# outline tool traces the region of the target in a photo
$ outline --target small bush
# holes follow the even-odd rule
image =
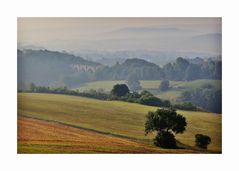
[[[195,136],[195,140],[196,146],[200,148],[207,149],[207,147],[211,142],[211,138],[209,136],[201,134],[196,134]]]
[[[185,102],[180,104],[176,104],[175,103],[174,108],[184,110],[197,111],[200,109],[196,107],[198,106],[196,106],[190,102]]]

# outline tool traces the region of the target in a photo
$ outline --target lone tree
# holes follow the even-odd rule
[[[132,74],[128,76],[126,80],[126,84],[128,85],[130,90],[134,92],[134,91],[138,91],[142,89],[142,88],[139,81],[137,77],[137,75],[134,75]]]
[[[176,148],[176,140],[174,134],[183,133],[185,130],[187,125],[186,118],[181,115],[176,113],[176,110],[171,108],[172,109],[159,109],[155,111],[157,112],[150,112],[146,115],[145,130],[146,136],[149,132],[153,132],[156,131],[157,135],[154,140],[154,144],[161,147],[168,148]]]
[[[129,89],[126,84],[118,84],[114,85],[114,86],[111,92],[112,94],[119,97],[124,96],[129,93]]]
[[[169,89],[169,86],[170,84],[168,80],[163,80],[160,85],[159,88],[160,91],[165,91]]]
[[[211,142],[211,138],[209,136],[201,134],[196,134],[195,136],[195,140],[196,146],[204,149],[207,149],[207,147]]]

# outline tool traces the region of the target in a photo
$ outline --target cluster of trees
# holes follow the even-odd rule
[[[147,116],[146,114],[145,131],[145,135],[146,135],[151,132],[156,132],[156,136],[154,139],[154,144],[157,146],[165,148],[177,148],[177,145],[175,137],[176,134],[183,134],[186,129],[187,124],[186,119],[185,117],[177,113],[175,109],[171,108],[168,109],[159,109],[154,112],[148,112]],[[211,139],[209,136],[201,134],[196,134],[195,137],[195,145],[200,148],[207,149],[207,146],[211,143]]]
[[[164,79],[168,80],[187,81],[199,79],[221,79],[222,65],[221,61],[215,60],[209,60],[201,62],[196,63],[191,60],[178,57],[175,62],[166,64],[162,68],[159,66],[141,59],[133,58],[135,59],[128,59],[122,64],[117,63],[111,67],[107,66],[100,68],[95,74],[95,78],[98,80],[126,80],[130,76],[134,75],[137,79],[144,80],[160,80]]]
[[[217,113],[221,113],[222,111],[222,95],[221,90],[218,90],[213,87],[214,86],[208,85],[204,85],[200,88],[198,88],[191,90],[190,90],[183,92],[180,98],[180,100],[185,101],[189,101],[198,106],[206,110],[211,111]]]
[[[33,83],[30,83],[27,90],[24,90],[25,93],[26,92],[44,93],[63,94],[71,95],[80,96],[98,99],[103,100],[117,100],[129,102],[142,104],[151,106],[166,107],[168,108],[171,107],[178,109],[195,111],[202,110],[190,102],[186,102],[178,104],[172,105],[169,100],[163,100],[159,98],[154,96],[153,94],[148,91],[144,90],[143,91],[139,93],[130,91],[130,90],[126,84],[116,84],[111,91],[111,93],[106,93],[102,90],[94,90],[92,89],[88,91],[80,92],[77,90],[70,90],[65,86],[58,86],[54,87],[44,86],[37,86]],[[22,90],[18,90],[21,92]]]
[[[95,78],[98,80],[126,80],[129,76],[133,75],[138,78],[136,79],[143,80],[156,80],[161,79],[164,77],[162,69],[157,65],[153,63],[148,62],[142,59],[132,58],[134,59],[128,59],[123,63],[121,64],[117,63],[111,67],[107,66],[101,68],[97,70],[97,72],[95,74]]]
[[[161,99],[156,97],[151,93],[145,90],[140,93],[135,92],[131,92],[126,84],[116,84],[113,88],[110,94],[104,92],[99,90],[97,91],[92,89],[88,91],[82,92],[77,91],[79,90],[69,90],[66,86],[54,88],[42,86],[37,86],[33,83],[31,83],[28,90],[24,90],[24,92],[44,93],[63,94],[79,96],[94,98],[104,100],[117,100],[129,102],[142,104],[152,106],[167,107],[171,107],[171,105],[170,101]]]
[[[185,102],[181,103],[173,105],[174,108],[184,110],[194,111],[198,111],[201,110],[201,109],[197,107],[197,106],[190,102]]]
[[[163,100],[157,97],[156,97],[151,93],[145,90],[140,93],[136,92],[131,92],[126,84],[116,84],[113,88],[111,92],[112,96],[111,95],[111,100],[120,100],[124,101],[137,103],[147,105],[153,106],[170,107],[171,105],[170,101],[166,100]]]
[[[207,79],[221,79],[221,61],[217,60],[206,60],[200,59],[200,62],[195,62],[192,60],[181,58],[182,57],[177,58],[175,62],[166,64],[162,67],[150,62],[140,59],[135,58],[126,60],[121,64],[117,63],[112,66],[105,66],[98,63],[86,60],[78,56],[76,56],[63,52],[57,52],[45,50],[17,50],[18,60],[18,84],[19,88],[23,88],[23,84],[32,82],[46,86],[50,85],[53,82],[61,82],[70,87],[79,86],[79,84],[86,82],[100,80],[127,80],[127,84],[130,88],[130,90],[140,90],[141,88],[137,81],[138,80],[184,80]],[[72,65],[78,65],[92,67],[94,71],[90,70],[83,71],[75,69]],[[135,79],[135,81],[130,81]]]
[[[77,90],[69,90],[66,86],[54,88],[41,86],[37,86],[33,83],[31,83],[28,90],[18,90],[21,92],[27,92],[40,93],[44,93],[61,94],[72,95],[76,96],[80,96],[92,98],[103,100],[107,100],[110,99],[110,95],[103,92],[94,90],[90,90],[85,92],[80,92]]]
[[[165,75],[165,79],[166,78],[170,80],[187,81],[199,79],[221,79],[222,69],[222,63],[221,61],[211,60],[205,61],[201,63],[191,63],[190,60],[188,60],[180,57],[175,60],[177,61],[173,63],[169,63],[164,66],[163,67],[163,71]]]

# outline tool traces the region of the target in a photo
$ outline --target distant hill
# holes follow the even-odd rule
[[[219,60],[208,59],[206,60],[202,58],[188,59],[180,57],[168,64],[161,66],[143,59],[133,58],[126,59],[111,66],[106,66],[96,62],[86,60],[81,57],[66,53],[67,52],[60,52],[45,50],[17,50],[18,62],[18,89],[26,89],[31,82],[39,86],[43,86],[58,87],[67,86],[68,88],[77,87],[81,84],[87,82],[103,80],[125,80],[131,76],[135,77],[140,80],[159,80],[166,79],[171,80],[186,81],[200,79],[221,79],[221,61]]]
[[[136,77],[141,80],[159,80],[166,79],[171,80],[186,81],[200,79],[221,79],[221,69],[222,65],[221,61],[207,60],[200,58],[191,59],[187,59],[179,57],[174,61],[176,62],[169,63],[161,67],[155,64],[142,59],[133,58],[125,60],[122,64],[117,63],[111,67],[108,66],[102,67],[95,73],[95,80],[124,80],[128,78],[128,77],[132,75]]]
[[[201,41],[208,41],[217,42],[221,42],[222,36],[222,34],[220,33],[215,33],[211,34],[204,34],[196,36],[193,37],[194,40]]]
[[[146,61],[142,59],[132,58],[133,59],[128,59],[124,62],[121,64],[118,63],[110,67],[107,66],[100,69],[95,73],[97,79],[100,80],[104,79],[109,80],[118,80],[127,79],[130,75],[134,75],[135,76],[139,79],[162,79],[163,77],[163,72],[161,68],[157,65],[153,63],[149,62]]]
[[[213,51],[219,53],[217,54],[221,54],[222,44],[222,34],[220,33],[215,33],[211,34],[206,34],[198,35],[193,37],[185,43],[191,44],[192,46],[196,47],[201,46],[199,47],[205,49],[205,51]]]
[[[132,50],[128,51],[124,50],[120,51],[82,51],[78,54],[84,58],[88,60],[98,62],[104,65],[112,66],[112,65],[116,64],[116,62],[122,63],[127,59],[135,58],[142,59],[146,60],[146,61],[154,63],[162,67],[163,65],[167,64],[176,60],[179,56],[191,59],[194,58],[199,57],[205,59],[213,56],[209,54],[205,53],[190,52],[186,52],[174,51],[175,52],[169,51],[160,51],[144,50],[140,49],[138,50]]]
[[[74,75],[79,75],[83,73],[93,73],[102,65],[95,62],[88,61],[80,57],[65,53],[45,50],[17,50],[18,64],[18,87],[23,87],[27,83],[33,82],[38,85],[42,85],[47,86],[55,82],[62,82],[67,78]],[[84,79],[86,78],[81,78]]]

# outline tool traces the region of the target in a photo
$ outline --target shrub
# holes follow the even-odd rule
[[[211,138],[209,136],[201,134],[196,134],[195,136],[195,140],[196,146],[204,149],[207,149],[207,147],[211,142]]]
[[[190,102],[186,102],[179,104],[175,104],[174,107],[175,108],[179,109],[184,110],[196,111],[200,109],[196,108],[198,107],[196,106]]]
[[[162,100],[154,96],[143,96],[139,99],[139,103],[142,104],[153,106],[161,106],[162,104]]]

